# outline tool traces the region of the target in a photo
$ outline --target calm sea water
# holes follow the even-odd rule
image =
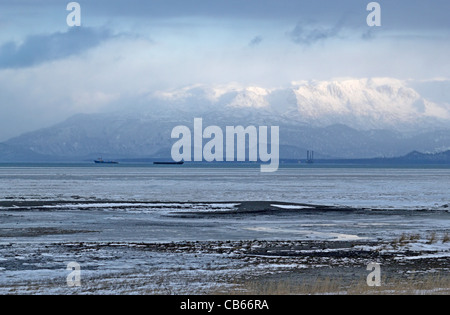
[[[450,168],[408,168],[293,166],[280,168],[276,173],[261,173],[258,166],[244,166],[240,167],[218,166],[211,167],[134,165],[116,165],[67,164],[63,165],[0,165],[0,200],[90,200],[95,199],[112,200],[161,201],[175,201],[179,202],[198,201],[276,201],[377,208],[424,209],[434,209],[450,203]]]
[[[393,237],[405,232],[411,233],[437,231],[444,233],[450,229],[450,215],[448,207],[450,203],[450,168],[394,168],[293,166],[283,167],[276,173],[261,173],[258,166],[206,166],[100,165],[83,164],[79,165],[5,165],[0,168],[0,231],[8,242],[130,241],[163,242],[191,240],[292,239],[372,239]],[[280,202],[352,207],[366,210],[353,212],[278,211],[267,214],[225,214],[235,205],[245,201],[269,201],[271,206]],[[200,211],[201,215],[187,216],[183,213]],[[415,211],[424,209],[433,211]]]

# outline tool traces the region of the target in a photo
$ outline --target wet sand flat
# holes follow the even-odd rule
[[[394,284],[398,293],[432,277],[439,277],[435,288],[414,291],[429,294],[440,294],[449,292],[450,242],[448,238],[449,214],[445,211],[416,211],[369,209],[260,201],[254,202],[147,202],[102,200],[93,202],[84,201],[27,203],[5,202],[0,213],[0,294],[182,294],[309,293],[298,288],[311,288],[325,279],[336,284],[329,293],[346,294],[354,282],[364,283],[369,273],[367,265],[375,262],[381,265],[382,287],[389,291]],[[81,287],[67,286],[67,266],[71,261],[79,264],[81,271]],[[261,289],[269,287],[278,288],[268,292]]]

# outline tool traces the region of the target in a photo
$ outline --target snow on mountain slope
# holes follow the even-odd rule
[[[318,122],[322,119],[326,124],[337,120],[358,129],[389,128],[404,128],[426,120],[434,121],[435,119],[446,120],[450,119],[450,114],[447,109],[424,99],[413,89],[408,87],[403,81],[393,79],[382,78],[378,79],[350,79],[341,81],[321,82],[313,82],[300,85],[294,88],[297,97],[298,111],[305,119]]]
[[[271,93],[267,90],[259,87],[248,87],[238,93],[231,103],[228,104],[229,107],[238,108],[242,107],[261,108],[265,108],[269,107],[269,103],[266,97]]]
[[[389,78],[340,79],[329,81],[307,81],[293,82],[291,86],[268,89],[254,86],[247,87],[234,84],[219,86],[203,86],[199,85],[183,88],[169,93],[161,92],[155,93],[154,98],[166,102],[175,103],[185,109],[187,104],[192,108],[200,108],[207,104],[206,108],[219,110],[224,108],[234,110],[253,108],[272,113],[280,118],[287,117],[291,120],[323,127],[334,124],[345,124],[353,128],[362,130],[379,129],[391,129],[403,131],[413,131],[419,126],[427,130],[445,128],[450,121],[450,102],[436,103],[423,97],[405,81]]]

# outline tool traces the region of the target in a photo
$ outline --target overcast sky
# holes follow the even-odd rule
[[[66,22],[68,0],[0,0],[0,142],[21,133],[54,124],[76,113],[93,113],[126,107],[138,99],[154,92],[196,84],[227,84],[233,82],[240,84],[267,87],[288,86],[292,81],[309,80],[326,80],[342,77],[389,77],[422,81],[450,78],[450,64],[448,60],[450,49],[450,0],[413,0],[377,1],[381,6],[381,27],[369,27],[366,22],[368,1],[360,0],[163,0],[80,0],[81,12],[81,27],[69,27]]]

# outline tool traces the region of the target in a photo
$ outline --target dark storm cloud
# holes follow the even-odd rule
[[[338,37],[341,29],[342,28],[341,24],[332,27],[316,26],[309,24],[301,23],[300,21],[292,31],[288,33],[293,42],[297,44],[304,45],[310,45],[320,41],[322,41],[336,37]]]
[[[366,6],[372,0],[318,0],[314,1],[308,0],[126,0],[77,0],[83,9],[83,14],[102,15],[112,18],[124,16],[133,17],[142,16],[152,18],[195,17],[207,17],[216,18],[220,17],[233,18],[266,18],[283,20],[287,18],[304,19],[312,16],[325,22],[330,22],[331,18],[339,17],[349,12],[356,15],[354,21],[364,21],[367,15]],[[392,26],[406,28],[448,28],[450,24],[448,16],[450,9],[450,1],[446,0],[378,0],[381,6],[385,20]],[[1,7],[19,7],[29,12],[38,7],[45,9],[56,8],[64,11],[69,0],[1,0]]]
[[[264,39],[260,36],[256,36],[250,41],[249,46],[253,47],[256,46],[258,46],[263,40]]]
[[[34,66],[49,61],[61,59],[81,53],[89,49],[97,46],[104,41],[114,36],[107,30],[96,30],[89,28],[80,27],[71,28],[66,32],[58,32],[46,35],[31,35],[26,38],[23,43],[19,44],[15,42],[7,42],[0,46],[0,68],[18,68]]]
[[[163,0],[130,0],[126,1],[108,0],[98,0],[94,1],[80,0],[82,7],[95,13],[113,16],[146,16],[156,18],[189,17],[232,18],[284,20],[288,19],[303,20],[313,17],[321,22],[327,23],[345,16],[349,19],[348,23],[364,24],[367,16],[366,6],[372,0],[319,0],[315,1],[307,0]],[[450,1],[446,0],[397,0],[393,1],[379,0],[386,23],[395,28],[418,28],[422,29],[435,28],[450,28],[450,20],[448,16],[450,9]]]

